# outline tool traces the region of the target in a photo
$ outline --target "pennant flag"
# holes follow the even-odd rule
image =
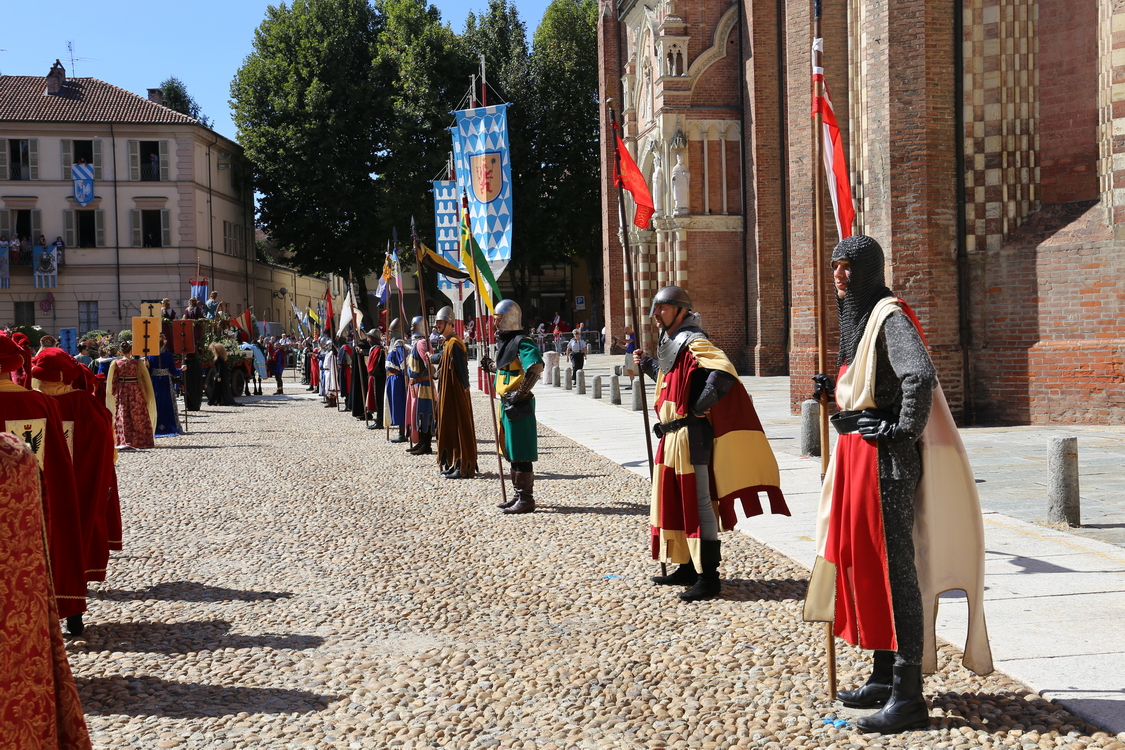
[[[300,309],[296,305],[292,298],[290,301],[294,316],[298,323],[298,327],[302,332],[307,324],[307,321],[303,317]]]
[[[401,264],[398,257],[397,248],[391,250],[391,268],[396,285],[400,295],[404,293],[403,289]]]
[[[253,323],[251,313],[252,308],[248,308],[240,314],[231,319],[232,324],[244,332],[249,336],[253,337]]]
[[[456,125],[451,129],[452,135],[455,170],[459,190],[468,195],[468,208],[471,229],[495,276],[499,276],[510,262],[513,214],[511,169],[506,111],[508,104],[455,111]]]
[[[813,116],[820,115],[822,120],[824,163],[828,188],[833,205],[838,237],[843,239],[852,236],[852,227],[856,213],[850,187],[849,172],[840,131],[824,76],[824,68],[813,65]],[[823,38],[815,38],[812,52],[823,52]]]
[[[636,205],[633,223],[641,229],[647,228],[654,211],[654,203],[648,186],[643,176],[621,138],[620,133],[616,132],[618,168],[615,178],[615,184],[620,186],[630,193]]]
[[[318,324],[322,321],[321,320],[320,316],[316,313],[310,305],[306,311],[306,319],[311,320]]]
[[[373,294],[379,299],[381,305],[385,305],[389,297],[390,289],[390,284],[392,280],[392,276],[389,258],[385,261],[383,270],[376,290]]]
[[[325,299],[326,301],[326,311],[324,325],[324,333],[332,337],[332,332],[335,318],[332,300],[332,294],[331,289],[326,291]]]
[[[347,330],[347,327],[353,323],[353,311],[352,292],[350,286],[342,303],[340,324],[337,330],[341,333]]]
[[[461,226],[461,242],[462,262],[469,272],[474,285],[481,295],[481,299],[491,314],[495,313],[495,302],[502,299],[494,276],[484,254],[478,244],[471,228],[468,212],[464,211]]]
[[[435,252],[420,241],[416,241],[416,252],[420,265],[451,278],[456,279],[469,279],[468,273]]]

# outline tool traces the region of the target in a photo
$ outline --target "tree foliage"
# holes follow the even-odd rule
[[[197,101],[188,92],[184,83],[177,76],[170,76],[160,84],[164,105],[175,111],[193,118],[201,122],[205,126],[210,128],[213,124],[213,119],[205,115]]]

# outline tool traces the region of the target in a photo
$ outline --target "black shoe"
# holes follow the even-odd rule
[[[875,708],[884,706],[891,696],[893,679],[894,651],[876,650],[874,654],[874,663],[872,673],[866,684],[855,690],[845,690],[837,692],[837,697],[845,707],[854,708]]]
[[[384,429],[382,425],[374,424],[370,425],[367,425],[366,429],[371,430],[380,430]]]
[[[402,443],[407,442],[407,438],[401,435],[390,439],[389,442],[394,443]]]
[[[860,731],[867,733],[896,734],[908,730],[928,728],[929,724],[928,706],[922,692],[922,673],[920,665],[895,665],[893,669],[893,683],[891,696],[885,706],[876,713],[858,719],[855,724]]]
[[[659,585],[674,585],[691,586],[697,582],[699,575],[692,562],[681,565],[670,575],[652,577],[652,582]]]
[[[83,614],[77,614],[66,618],[67,626],[67,630],[70,635],[76,637],[82,635],[84,631]]]
[[[687,602],[693,602],[714,597],[721,593],[721,583],[719,577],[718,568],[721,561],[721,541],[715,540],[700,540],[700,547],[702,572],[693,586],[679,595],[680,600]]]
[[[440,473],[444,478],[455,478],[459,475],[461,470],[459,461],[444,468]]]

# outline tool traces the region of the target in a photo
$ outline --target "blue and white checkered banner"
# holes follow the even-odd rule
[[[460,224],[459,197],[456,181],[433,181],[435,228],[435,250],[443,257],[459,268],[463,268],[460,252]],[[469,281],[452,279],[442,274],[436,274],[439,289],[443,291],[452,290],[455,295],[459,287],[466,296],[474,287]]]
[[[511,258],[512,210],[511,168],[506,117],[507,104],[454,112],[457,123],[452,132],[458,191],[467,192],[470,219],[474,236],[486,256],[497,280]]]
[[[74,327],[69,328],[59,328],[59,348],[61,348],[69,354],[73,356],[77,356],[77,338],[78,330]]]
[[[71,167],[72,172],[73,186],[73,196],[77,204],[84,207],[94,199],[94,166],[89,164],[76,164]]]
[[[53,245],[34,245],[33,250],[33,268],[34,284],[36,288],[57,288],[58,260],[58,248]]]
[[[9,273],[10,257],[8,247],[0,247],[0,289],[6,289],[10,288],[10,271]]]

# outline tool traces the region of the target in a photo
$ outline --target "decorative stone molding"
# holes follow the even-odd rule
[[[30,210],[35,209],[38,201],[38,196],[0,196],[0,200],[4,201],[5,207],[9,210]]]
[[[733,4],[723,15],[716,26],[711,46],[702,52],[692,63],[688,69],[687,76],[692,80],[692,91],[702,75],[711,65],[726,56],[727,52],[726,38],[734,28],[738,18],[738,4]]]
[[[155,210],[164,209],[169,199],[167,196],[135,196],[133,200],[136,208],[142,210]]]

